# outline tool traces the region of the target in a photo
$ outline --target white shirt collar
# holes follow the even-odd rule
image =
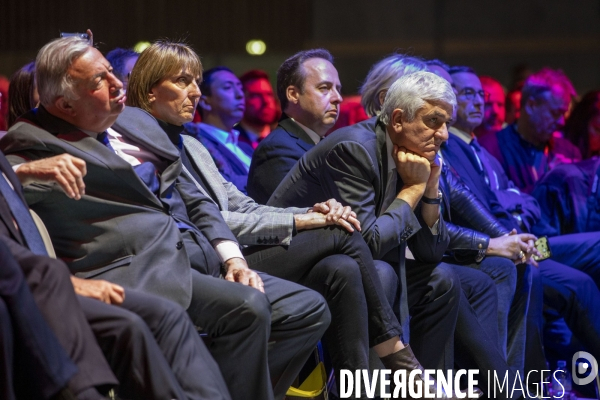
[[[294,122],[298,124],[309,136],[313,141],[316,144],[318,144],[321,139],[321,137],[315,132],[309,128],[299,122],[293,118],[291,118]]]
[[[463,131],[453,126],[449,128],[449,132],[454,134],[457,136],[466,143],[469,145],[473,138],[472,134]]]
[[[239,132],[233,128],[231,132],[227,132],[216,127],[205,123],[200,123],[201,127],[212,137],[216,140],[223,144],[231,143],[237,146],[238,142]]]

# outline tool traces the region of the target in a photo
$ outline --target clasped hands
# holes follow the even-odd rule
[[[315,204],[306,214],[295,214],[294,217],[297,231],[318,228],[330,225],[338,225],[353,233],[355,229],[361,231],[360,223],[355,212],[353,212],[349,206],[344,206],[334,199],[330,199],[325,202]]]
[[[535,245],[536,236],[528,233],[524,233],[518,234],[515,228],[510,232],[502,236],[496,238],[490,239],[489,245],[485,255],[491,255],[504,257],[513,260],[514,264],[528,263],[537,267],[538,263],[531,257],[534,255],[540,255]]]

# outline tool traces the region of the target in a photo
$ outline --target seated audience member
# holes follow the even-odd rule
[[[14,73],[11,77],[9,89],[9,101],[8,106],[9,110],[8,123],[8,127],[11,127],[16,122],[17,118],[35,107],[39,104],[39,97],[34,79],[35,75],[35,63],[33,62],[27,64]]]
[[[248,173],[253,148],[249,145],[238,141],[239,133],[234,127],[243,117],[245,107],[243,87],[240,81],[231,70],[225,67],[216,67],[203,72],[203,79],[200,84],[201,98],[198,106],[202,117],[202,123],[189,123],[185,125],[185,133],[197,139],[207,148],[224,179],[230,181],[244,194],[247,190]]]
[[[577,105],[573,109],[565,125],[564,132],[564,137],[577,146],[581,153],[583,159],[585,160],[591,157],[600,155],[600,91],[591,91],[585,95]]]
[[[506,111],[505,110],[505,100],[506,98],[504,90],[500,82],[489,76],[480,76],[479,78],[483,89],[485,93],[484,104],[484,113],[481,125],[477,126],[474,131],[475,135],[480,138],[489,134],[494,134],[504,128],[505,124]]]
[[[250,70],[239,77],[241,83],[244,91],[245,107],[243,119],[234,128],[239,131],[238,142],[248,143],[254,150],[258,146],[259,142],[267,136],[271,131],[272,125],[276,123],[281,113],[280,109],[268,76],[266,72],[259,70]],[[247,154],[252,157],[252,151]]]
[[[317,144],[335,123],[339,114],[339,106],[342,101],[341,84],[330,53],[323,49],[314,49],[299,52],[287,59],[277,70],[277,91],[283,112],[279,125],[259,145],[253,155],[248,178],[248,193],[257,203],[266,204],[271,195],[288,172],[303,154]]]
[[[128,87],[128,83],[130,74],[140,54],[130,49],[116,48],[106,54],[106,58],[112,67],[115,75],[123,84],[123,89],[126,91]]]
[[[65,400],[76,398],[68,387],[69,383],[77,373],[77,368],[69,358],[39,311],[21,269],[12,256],[6,244],[0,241],[0,398],[7,400],[26,399],[42,399]],[[47,289],[50,282],[42,281],[40,285]]]
[[[84,40],[72,37],[55,40],[42,48],[36,61],[36,74],[41,103],[40,107],[22,118],[0,144],[13,163],[22,163],[23,159],[40,160],[66,152],[86,162],[85,189],[80,175],[72,192],[57,185],[40,183],[25,186],[26,195],[48,228],[58,256],[66,261],[71,271],[80,278],[106,279],[126,287],[172,300],[184,307],[195,325],[202,327],[212,339],[210,351],[218,364],[233,399],[247,398],[248,393],[260,399],[282,398],[306,359],[328,325],[329,314],[322,296],[298,285],[251,271],[241,253],[237,241],[221,217],[217,206],[199,191],[191,180],[181,173],[181,162],[176,149],[164,134],[153,136],[151,130],[144,131],[146,112],[124,107],[125,98],[120,81],[115,77],[107,60]],[[130,135],[111,133],[109,142],[107,130],[118,119],[125,124],[138,121],[137,128]],[[194,114],[193,106],[180,108],[180,104],[170,103],[180,111]],[[195,76],[200,76],[199,64],[188,66]],[[174,84],[182,84],[188,77],[178,77]],[[88,91],[93,82],[98,90]],[[226,279],[217,278],[222,273]]]
[[[600,271],[595,263],[598,258],[596,249],[600,249],[600,239],[589,235],[568,235],[549,239],[553,255],[552,259],[539,262],[539,271],[543,285],[544,303],[559,311],[575,334],[586,346],[592,354],[599,354],[600,322],[597,309],[594,305],[600,300],[600,293],[594,281],[600,282]],[[476,123],[481,121],[482,113],[466,109],[464,113],[457,113],[457,130],[452,129],[447,142],[441,149],[444,160],[457,174],[485,206],[504,224],[506,229],[530,230],[540,217],[539,207],[533,198],[509,186],[509,182],[498,162],[484,149],[478,146],[472,130]],[[469,67],[454,67],[450,71],[459,93],[467,87],[475,92],[482,91],[481,85],[475,73]],[[472,132],[461,131],[461,127]]]
[[[508,353],[509,363],[522,372],[523,368],[523,346],[524,334],[520,319],[525,313],[529,292],[526,287],[517,293],[517,297],[513,300],[517,275],[511,260],[525,256],[521,251],[521,246],[525,252],[529,246],[522,238],[496,238],[509,231],[499,230],[498,221],[490,221],[489,216],[484,210],[483,205],[479,205],[470,192],[452,176],[445,167],[441,174],[440,184],[442,188],[445,203],[453,209],[451,214],[446,207],[443,216],[449,231],[450,241],[448,249],[449,256],[445,258],[447,262],[469,266],[482,271],[494,280],[498,294],[498,319],[499,347],[506,355],[509,308],[512,314]],[[381,94],[385,94],[392,79],[402,77],[406,71],[425,67],[451,83],[451,78],[446,70],[449,66],[438,60],[430,60],[424,64],[418,60],[400,55],[393,55],[376,64],[366,78],[362,90],[365,95],[362,100],[366,108],[378,114],[382,107],[376,103]],[[451,222],[450,215],[458,214],[462,215],[483,232],[475,232]],[[519,285],[524,281],[519,274]],[[490,239],[486,234],[492,234],[494,238]]]
[[[571,163],[581,160],[581,155],[578,149],[566,139],[553,136],[554,132],[562,129],[565,121],[565,115],[569,108],[572,98],[576,96],[576,92],[568,78],[562,71],[546,68],[528,77],[522,89],[521,112],[517,121],[495,134],[481,138],[481,144],[499,161],[507,176],[518,188],[526,193],[530,193],[538,180],[554,166],[561,163]]]
[[[163,130],[175,146],[180,149],[183,165],[194,178],[197,186],[218,205],[225,220],[241,244],[250,246],[244,250],[250,267],[300,283],[325,295],[332,314],[332,323],[325,335],[325,345],[331,355],[335,369],[369,369],[368,350],[372,346],[376,353],[394,369],[412,369],[409,361],[418,365],[408,346],[404,347],[399,337],[402,331],[386,298],[369,250],[359,233],[353,230],[361,228],[348,207],[339,207],[334,200],[317,204],[312,208],[276,208],[257,204],[221,177],[208,152],[195,138],[181,134],[184,125],[193,117],[191,113],[181,114],[166,105],[168,99],[178,97],[186,104],[196,105],[200,95],[196,81],[202,77],[191,75],[186,88],[171,84],[175,77],[190,74],[186,66],[199,64],[198,55],[183,43],[157,42],[144,51],[132,74],[131,84],[127,102],[131,105],[140,107],[154,116],[155,129]],[[397,282],[395,274],[389,265],[381,262],[377,265],[387,286]],[[341,228],[324,228],[335,220],[350,233]],[[117,121],[113,128],[120,131],[128,129]],[[395,301],[393,287],[390,302]],[[336,215],[336,207],[342,215]],[[326,216],[318,211],[329,212]]]
[[[75,381],[73,392],[80,393],[82,384],[96,375],[96,385],[104,386],[116,383],[111,374],[103,372],[102,356],[99,349],[94,352],[97,339],[120,383],[118,394],[129,398],[158,399],[183,396],[197,398],[229,398],[225,384],[216,365],[181,307],[155,296],[141,294],[104,281],[87,281],[73,276],[69,279],[68,269],[61,261],[49,258],[20,192],[20,179],[28,184],[63,179],[66,191],[70,190],[67,181],[84,174],[85,165],[82,160],[66,156],[53,157],[21,165],[15,174],[3,155],[0,155],[0,169],[16,191],[0,183],[0,193],[7,201],[5,206],[0,206],[0,238],[7,243],[25,273],[37,303],[61,342],[79,367],[83,377]],[[35,91],[26,83],[35,84],[33,78],[19,85],[25,94]],[[198,375],[211,377],[207,380],[196,380]],[[43,284],[50,285],[52,290],[38,288]],[[16,221],[19,228],[17,232],[12,227]],[[80,296],[74,297],[73,287]],[[12,216],[26,213],[17,219]],[[41,283],[38,277],[44,277]]]
[[[498,345],[497,300],[495,287],[488,276],[474,269],[438,264],[445,252],[449,241],[446,225],[440,216],[439,178],[441,171],[436,155],[440,145],[447,138],[446,124],[451,118],[456,102],[453,90],[448,82],[429,72],[418,72],[401,77],[388,90],[380,115],[333,133],[302,157],[279,186],[269,201],[270,206],[304,206],[319,197],[334,197],[352,207],[361,223],[362,233],[374,256],[406,269],[407,291],[411,317],[411,346],[426,368],[453,368],[454,360],[462,367],[512,374]],[[448,309],[450,297],[457,296],[458,308]],[[456,341],[457,352],[451,356]]]
[[[558,165],[538,182],[531,195],[538,201],[541,211],[541,217],[533,230],[550,236],[589,232],[594,232],[597,236],[600,229],[600,196],[599,192],[600,166],[600,157],[595,157],[573,164],[566,164]]]

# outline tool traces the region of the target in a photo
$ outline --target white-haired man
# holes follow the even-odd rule
[[[478,271],[466,268],[456,269],[440,262],[449,242],[446,226],[440,216],[439,176],[441,170],[437,156],[440,146],[448,137],[446,124],[451,118],[456,101],[453,89],[447,81],[429,72],[416,72],[397,80],[387,91],[381,114],[364,122],[336,131],[303,156],[282,182],[269,201],[269,205],[301,205],[310,203],[314,197],[331,196],[352,207],[361,223],[363,235],[375,257],[394,264],[406,264],[408,299],[411,315],[411,345],[425,368],[452,368],[455,326],[457,348],[466,350],[457,353],[462,359],[462,365],[476,365],[482,370],[509,371],[492,329],[496,322],[495,308],[497,301],[494,285],[489,277]],[[461,281],[469,282],[469,294],[461,291]],[[472,306],[466,298],[479,300]],[[410,250],[405,252],[407,243]]]

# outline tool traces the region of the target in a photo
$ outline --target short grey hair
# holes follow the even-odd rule
[[[427,69],[425,62],[419,58],[400,54],[393,54],[383,59],[374,65],[369,72],[360,90],[361,98],[361,102],[367,114],[372,117],[379,114],[382,107],[379,98],[379,94],[384,90],[389,89],[392,84],[402,76]]]
[[[72,64],[87,51],[91,48],[87,40],[76,37],[66,37],[53,40],[41,48],[36,59],[36,70],[35,74],[41,104],[45,106],[49,106],[55,101],[57,97],[63,96],[72,99],[76,99],[75,90],[75,83],[69,75],[68,71]]]
[[[395,109],[402,109],[406,120],[411,122],[415,118],[417,111],[424,106],[426,102],[441,102],[446,103],[452,106],[452,115],[453,115],[457,105],[455,93],[449,82],[433,73],[423,71],[418,72],[406,75],[394,82],[388,91],[382,108],[380,117],[383,123],[388,124]]]

